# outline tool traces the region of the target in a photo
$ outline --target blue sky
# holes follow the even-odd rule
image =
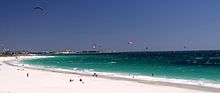
[[[151,51],[169,50],[189,50],[212,49],[220,49],[220,0],[0,0],[0,42],[4,42],[5,46],[13,50],[51,50],[49,51],[66,49],[79,50],[92,50],[92,44],[96,43],[99,48],[105,50],[128,51],[144,51],[147,46]],[[33,10],[32,9],[37,6],[41,6],[46,10],[42,12]],[[127,43],[129,41],[133,41],[133,45],[128,47]],[[187,45],[186,49],[182,48]]]

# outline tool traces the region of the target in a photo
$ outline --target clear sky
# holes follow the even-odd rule
[[[207,49],[220,49],[220,0],[0,0],[0,42],[4,42],[5,46],[13,50],[61,50],[65,49],[80,50],[92,50],[92,45],[95,43],[101,49],[105,50],[128,51],[144,51],[146,46],[152,51],[165,50],[184,50]],[[34,10],[35,6],[40,6],[45,9],[43,12]],[[128,46],[127,41],[132,41],[134,45]],[[186,49],[182,48],[187,45]]]

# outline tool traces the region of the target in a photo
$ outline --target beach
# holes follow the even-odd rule
[[[60,73],[56,71],[52,71],[36,69],[25,68],[16,66],[12,66],[5,63],[15,60],[22,60],[27,59],[40,58],[44,56],[23,56],[18,58],[14,57],[0,57],[0,93],[74,93],[72,92],[79,93],[136,93],[172,93],[217,93],[219,89],[210,89],[206,87],[205,88],[197,86],[191,86],[179,84],[161,83],[145,81],[147,82],[138,81],[120,78],[108,77],[103,76],[99,77],[95,77],[87,75],[81,74],[64,73]],[[81,79],[82,81],[79,80]]]

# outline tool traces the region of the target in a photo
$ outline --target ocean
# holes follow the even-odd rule
[[[66,70],[78,72],[93,73],[108,75],[112,75],[130,78],[146,80],[150,80],[166,82],[179,83],[211,87],[220,88],[220,51],[164,51],[160,52],[131,52],[111,53],[89,54],[70,54],[48,55],[45,56],[54,56],[52,57],[44,58],[40,59],[24,60],[19,63],[42,67],[49,68]]]

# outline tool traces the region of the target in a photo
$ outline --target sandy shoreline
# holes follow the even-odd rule
[[[27,67],[23,68],[14,66],[11,65],[13,64],[9,64],[5,61],[17,60],[22,60],[26,59],[39,58],[39,56],[26,56],[24,57],[19,57],[19,59],[17,59],[14,57],[0,57],[0,64],[2,64],[0,67],[1,71],[0,72],[0,93],[31,93],[38,93],[47,92],[60,93],[60,92],[67,93],[77,92],[84,93],[91,93],[95,92],[102,93],[119,93],[117,92],[126,93],[132,93],[136,92],[141,93],[147,93],[145,92],[152,93],[215,93],[213,92],[219,93],[220,89],[199,86],[180,84],[176,84],[164,82],[159,82],[142,80],[138,80],[118,77],[113,77],[102,75],[100,75],[96,78],[89,74],[78,73],[47,69],[37,68],[33,68]],[[83,83],[78,80],[82,78],[84,83]],[[27,72],[29,75],[30,73],[30,77],[26,77]],[[73,82],[69,82],[70,79],[73,79]],[[15,82],[17,82],[17,81],[21,82],[20,84]]]

